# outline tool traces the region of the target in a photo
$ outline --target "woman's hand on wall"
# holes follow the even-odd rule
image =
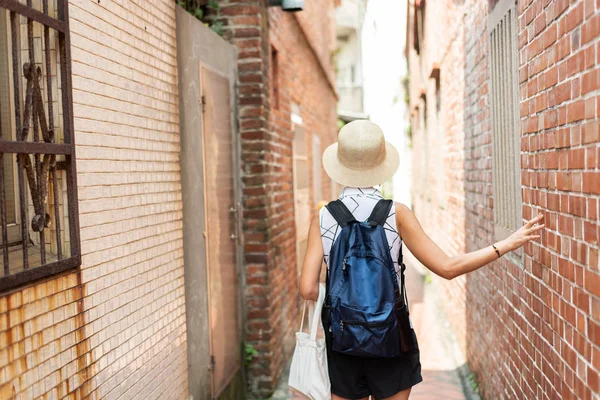
[[[544,218],[543,214],[538,214],[536,217],[530,220],[522,227],[504,240],[498,243],[497,247],[502,255],[508,252],[513,251],[521,247],[528,242],[532,240],[536,240],[540,238],[539,231],[546,226],[543,224],[537,224]]]

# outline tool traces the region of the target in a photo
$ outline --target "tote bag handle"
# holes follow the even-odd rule
[[[321,315],[322,307],[324,302],[326,289],[320,282],[319,287],[319,293],[317,302],[309,302],[309,316],[308,325],[310,333],[310,340],[316,340],[317,332]],[[304,304],[302,317],[300,331],[301,333],[303,330],[303,325],[305,316],[306,308],[308,301],[305,299]]]

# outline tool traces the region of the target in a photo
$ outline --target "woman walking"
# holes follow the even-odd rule
[[[304,299],[317,301],[322,262],[327,266],[327,293],[322,318],[326,338],[328,370],[333,400],[368,399],[369,395],[375,399],[408,400],[412,386],[422,381],[419,349],[408,316],[403,277],[402,248],[404,244],[421,263],[437,275],[449,279],[471,272],[539,237],[539,231],[545,226],[538,224],[544,216],[538,215],[509,237],[479,250],[462,255],[450,257],[429,238],[410,209],[405,205],[385,200],[376,186],[390,179],[398,168],[399,158],[397,150],[384,139],[383,133],[377,125],[367,120],[357,120],[346,125],[339,131],[338,142],[328,147],[323,154],[323,166],[329,177],[344,187],[337,201],[330,203],[312,218],[300,282],[300,293]]]

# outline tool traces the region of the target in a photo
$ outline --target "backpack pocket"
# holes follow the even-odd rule
[[[394,303],[384,303],[381,311],[362,310],[341,304],[333,309],[331,317],[332,345],[332,350],[338,352],[350,355],[364,357],[381,357],[388,358],[400,356],[400,335],[397,317],[394,307]]]

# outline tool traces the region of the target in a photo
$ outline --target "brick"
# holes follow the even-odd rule
[[[255,4],[235,4],[233,5],[225,5],[220,7],[220,14],[225,17],[232,16],[234,17],[231,19],[240,18],[236,16],[247,15],[258,15],[260,12],[260,7]]]
[[[582,76],[582,94],[586,94],[592,91],[598,90],[600,87],[600,68],[587,72]]]
[[[252,38],[259,37],[260,35],[260,31],[258,28],[250,27],[240,27],[238,28],[234,28],[233,31],[233,37],[236,38]]]
[[[549,27],[546,31],[543,36],[544,40],[544,47],[545,49],[549,47],[555,43],[557,39],[557,26],[558,25],[554,24],[553,25]]]
[[[594,16],[586,20],[583,25],[582,30],[582,44],[586,44],[596,38],[600,35],[600,15],[594,15]]]
[[[586,193],[600,194],[600,172],[584,172],[583,177],[583,191]]]
[[[585,104],[583,100],[581,100],[571,103],[567,107],[567,122],[572,122],[580,120],[584,118],[585,114]]]
[[[573,29],[577,26],[582,23],[583,19],[583,3],[579,2],[571,11],[569,11],[566,17],[566,28],[568,32]]]

